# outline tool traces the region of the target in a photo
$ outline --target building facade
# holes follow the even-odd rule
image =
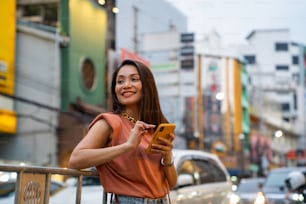
[[[107,109],[107,49],[115,49],[114,30],[114,14],[110,11],[116,1],[108,1],[108,5],[102,5],[97,1],[78,0],[66,1],[55,0],[51,1],[39,1],[19,0],[14,7],[18,17],[18,23],[16,33],[16,44],[15,83],[14,93],[5,97],[11,99],[17,120],[17,131],[13,134],[0,133],[1,159],[21,160],[40,165],[49,165],[66,167],[71,151],[83,136],[90,121],[99,113]]]
[[[292,42],[290,38],[290,31],[287,29],[269,29],[265,30],[253,30],[247,37],[248,45],[239,50],[245,60],[250,79],[249,87],[250,97],[250,108],[253,119],[253,128],[257,129],[263,135],[269,140],[275,159],[281,163],[285,163],[286,158],[285,155],[289,150],[298,148],[305,147],[305,87],[305,47],[300,44]],[[274,134],[279,131],[283,132],[283,137],[277,138]]]

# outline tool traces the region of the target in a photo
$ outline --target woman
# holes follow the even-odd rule
[[[113,111],[109,113],[102,113],[95,118],[89,126],[89,130],[87,134],[72,152],[69,163],[70,168],[81,169],[96,166],[103,186],[105,191],[115,195],[112,203],[167,203],[167,195],[172,188],[176,185],[177,176],[172,157],[173,141],[175,138],[175,134],[170,134],[168,139],[160,138],[157,144],[153,145],[153,154],[147,154],[146,149],[153,136],[154,131],[160,123],[168,123],[161,110],[156,86],[153,75],[149,68],[140,62],[129,60],[125,60],[113,74],[111,88],[113,107]]]

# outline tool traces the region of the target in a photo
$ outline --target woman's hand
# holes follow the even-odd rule
[[[140,144],[142,136],[151,129],[152,129],[156,126],[154,125],[145,123],[141,121],[137,121],[135,124],[134,128],[132,129],[127,142],[131,148],[135,148]]]
[[[175,134],[171,133],[172,134],[169,134],[167,138],[163,137],[159,137],[156,144],[152,144],[152,152],[159,153],[161,153],[166,161],[167,159],[168,161],[167,157],[169,157],[169,152],[170,154],[174,146],[173,142],[175,138]],[[169,159],[171,160],[171,156]]]

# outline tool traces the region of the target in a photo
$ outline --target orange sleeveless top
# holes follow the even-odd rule
[[[146,133],[143,137],[140,144],[137,149],[128,152],[108,162],[96,167],[98,171],[101,182],[106,192],[129,196],[151,198],[157,198],[164,197],[169,191],[168,184],[162,167],[160,163],[161,158],[161,154],[147,154],[145,151],[153,136],[153,133]],[[125,118],[119,115],[112,113],[102,113],[95,118],[89,126],[90,129],[94,123],[99,120],[102,119],[106,120],[108,124],[112,127],[113,132],[111,145],[115,146],[126,142],[130,132],[134,125],[134,124],[129,121]]]

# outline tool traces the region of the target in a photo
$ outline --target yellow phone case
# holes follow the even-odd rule
[[[147,153],[149,154],[153,153],[151,152],[152,144],[157,143],[157,139],[160,137],[167,137],[170,133],[174,133],[174,131],[176,127],[177,126],[173,123],[161,123],[158,127],[154,133],[153,139],[151,141],[147,149],[146,150]]]

